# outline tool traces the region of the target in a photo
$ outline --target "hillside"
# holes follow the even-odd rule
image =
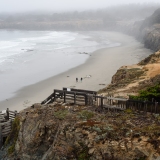
[[[15,133],[15,128],[6,141],[7,148],[1,151],[1,159],[6,160],[57,160],[63,160],[67,159],[72,160],[124,160],[143,159],[157,160],[160,156],[160,147],[159,149],[160,141],[159,137],[160,135],[160,116],[140,113],[127,110],[124,112],[109,112],[106,110],[100,112],[93,106],[75,106],[68,104],[54,102],[53,104],[45,105],[35,104],[35,105],[24,110],[20,113],[16,120],[17,128],[19,128],[19,133],[17,134],[18,130]],[[4,156],[6,152],[7,156]],[[18,135],[18,137],[14,136]]]
[[[149,87],[154,86],[160,83],[160,51],[157,51],[157,52],[151,55],[143,60],[137,64],[128,66],[123,66],[119,69],[117,71],[113,76],[112,79],[111,84],[109,85],[105,88],[99,91],[99,92],[104,94],[110,92],[114,94],[116,96],[120,96],[128,98],[130,94],[131,95],[137,95],[140,90],[144,90]]]

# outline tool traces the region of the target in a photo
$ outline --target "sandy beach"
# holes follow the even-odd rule
[[[60,74],[47,79],[32,85],[23,88],[16,92],[14,97],[1,102],[0,103],[1,110],[8,108],[11,110],[17,110],[19,111],[25,108],[30,106],[35,103],[40,103],[52,93],[54,89],[62,89],[63,87],[84,89],[96,91],[108,85],[111,81],[112,76],[113,76],[119,67],[126,65],[135,64],[153,52],[143,47],[143,45],[132,37],[120,33],[114,32],[101,32],[101,30],[99,34],[106,34],[109,40],[114,42],[121,43],[121,45],[117,47],[105,48],[95,51],[91,55],[85,63],[77,67],[71,69],[66,72]],[[82,82],[80,82],[80,77],[84,78]],[[76,82],[76,76],[79,80],[79,82]]]

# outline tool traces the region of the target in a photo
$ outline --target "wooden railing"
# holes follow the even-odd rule
[[[69,102],[67,103],[82,104],[87,105],[88,103],[88,99],[89,95],[97,95],[97,92],[96,91],[84,90],[79,89],[67,88],[63,88],[63,90],[54,89],[54,92],[43,101],[42,100],[41,104],[48,104],[54,101],[59,100],[59,101],[61,100],[65,102],[63,103]]]
[[[10,111],[7,107],[7,110],[1,111],[0,112],[0,148],[1,148],[4,142],[6,137],[8,136],[11,131],[12,127],[12,123],[15,118],[17,114],[17,111]]]
[[[95,91],[86,90],[69,88],[63,88],[63,90],[59,90],[55,89],[53,93],[40,104],[46,104],[50,103],[54,101],[60,101],[65,103],[69,103],[83,105],[91,105],[99,107],[102,109],[115,110],[122,110],[129,109],[147,112],[156,113],[160,113],[160,103],[158,102],[143,101],[139,101],[122,98],[118,98],[110,96],[97,95],[97,92]]]

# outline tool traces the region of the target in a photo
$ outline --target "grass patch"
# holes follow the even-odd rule
[[[68,114],[68,110],[60,110],[54,113],[54,115],[55,117],[62,120],[63,119],[65,119]]]
[[[79,143],[82,148],[82,149],[78,154],[78,160],[89,160],[90,158],[89,154],[88,153],[89,149],[88,148],[85,144],[81,143]]]
[[[89,111],[84,110],[79,113],[80,118],[87,120],[91,119],[94,115],[94,113],[90,111]]]
[[[8,154],[12,154],[13,153],[15,149],[15,145],[17,140],[20,128],[20,121],[19,117],[16,117],[13,122],[12,124],[12,128],[11,132],[7,138],[5,142],[5,146],[10,145],[8,149]]]
[[[133,112],[133,110],[131,109],[127,109],[123,111],[128,114],[132,114]]]

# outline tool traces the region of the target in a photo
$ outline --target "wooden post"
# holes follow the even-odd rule
[[[74,94],[74,104],[76,104],[76,91]]]
[[[64,103],[66,103],[66,92],[64,90]]]
[[[100,98],[98,98],[98,106],[100,106]]]
[[[101,108],[103,108],[103,97],[101,97]]]
[[[85,105],[89,104],[87,102],[88,99],[86,98],[88,98],[86,94],[85,95]]]
[[[2,125],[0,123],[0,149],[1,149],[3,141],[2,132]]]
[[[93,94],[94,97],[95,95],[95,102],[96,100],[96,94]]]
[[[96,97],[96,105],[98,108],[98,97]]]
[[[54,97],[54,101],[53,102],[57,101],[56,100],[55,94],[55,90],[53,96]]]
[[[151,112],[152,114],[153,110],[152,107],[153,109],[153,104],[151,104]]]
[[[111,105],[111,99],[110,100],[109,104]],[[111,94],[110,97],[111,98]]]
[[[155,113],[157,113],[157,110],[158,102],[155,102]]]
[[[15,110],[15,118],[17,114],[17,110]]]
[[[97,106],[99,106],[99,98],[97,96]]]
[[[147,112],[148,108],[148,104],[146,102],[145,108],[145,112]]]
[[[53,95],[51,99],[52,99],[52,103],[53,102],[55,101],[55,92],[53,92]]]
[[[7,108],[6,113],[7,115],[6,120],[9,120],[9,108]]]
[[[126,103],[126,109],[130,108],[129,107],[129,100],[127,100]]]
[[[144,100],[143,112],[145,110],[146,102]]]

